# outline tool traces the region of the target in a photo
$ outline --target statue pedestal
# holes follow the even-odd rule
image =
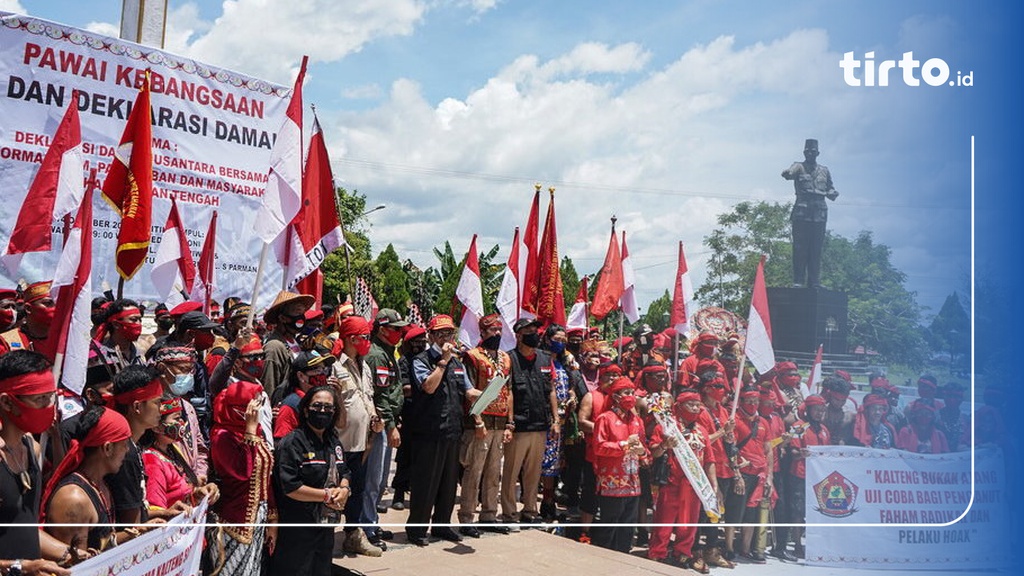
[[[773,346],[776,351],[787,351],[801,353],[815,353],[819,344],[823,345],[825,354],[848,354],[848,298],[846,293],[820,288],[790,287],[767,287],[772,333]]]

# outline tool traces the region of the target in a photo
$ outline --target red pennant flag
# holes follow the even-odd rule
[[[67,109],[53,136],[46,154],[23,202],[9,240],[5,255],[11,255],[32,252],[48,251],[52,249],[52,222],[80,208],[85,190],[83,183],[85,174],[80,123],[77,105],[77,90],[73,92]]]
[[[215,266],[216,236],[218,212],[214,210],[204,241],[198,264],[198,282],[195,282],[191,295],[191,300],[203,303],[204,314],[210,315],[210,303],[215,287]]]
[[[554,189],[550,189],[550,198],[544,230],[538,257],[540,272],[540,279],[537,306],[537,317],[546,323],[554,323],[564,326],[566,321],[564,297],[560,273],[560,262],[558,252],[554,197]]]
[[[771,326],[764,272],[765,255],[762,255],[756,272],[750,307],[745,345],[745,354],[748,361],[762,374],[766,373],[774,367],[775,361],[772,343]]]
[[[115,258],[117,271],[123,279],[128,280],[140,269],[148,253],[151,231],[152,209],[152,143],[149,78],[148,71],[132,110],[102,188],[103,197],[121,217],[121,221]]]
[[[613,221],[608,250],[601,271],[591,308],[591,314],[598,320],[605,318],[610,312],[618,308],[620,299],[624,290],[624,284],[623,271],[621,265],[621,257]]]
[[[329,253],[345,244],[336,204],[336,192],[328,154],[318,119],[314,116],[313,129],[302,187],[302,206],[291,223],[291,243],[286,271],[285,285],[289,287],[319,268]],[[299,292],[308,294],[314,292]]]
[[[196,272],[195,264],[193,260],[191,250],[186,237],[185,229],[177,208],[176,202],[172,197],[172,205],[164,228],[162,240],[155,256],[155,261],[150,273],[152,281],[162,301],[167,301],[172,292],[181,291],[190,294],[193,288]]]
[[[53,362],[60,375],[59,381],[63,386],[77,394],[81,394],[85,384],[90,347],[91,309],[92,290],[91,283],[92,242],[92,183],[82,199],[73,227],[69,235],[55,273],[51,289],[56,301],[54,316],[46,339],[37,343],[37,350]]]
[[[321,269],[317,269],[297,283],[294,290],[296,293],[312,295],[316,300],[316,308],[322,308],[323,288],[323,275]]]
[[[537,317],[537,305],[540,289],[540,270],[538,250],[540,189],[538,185],[523,236],[523,241],[526,248],[526,258],[524,271],[520,281],[521,309],[533,317]]]
[[[678,262],[669,322],[679,335],[685,335],[689,330],[689,317],[693,312],[694,292],[685,257],[683,243],[679,241]]]

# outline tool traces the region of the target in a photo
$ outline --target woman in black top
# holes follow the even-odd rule
[[[335,389],[329,386],[321,386],[312,389],[304,396],[298,407],[299,426],[281,440],[275,451],[273,482],[280,524],[306,524],[300,527],[283,527],[279,529],[278,542],[270,566],[270,574],[294,573],[315,576],[331,574],[334,524],[340,520],[340,514],[350,493],[349,472],[343,457],[343,448],[335,436],[333,424],[341,405]]]

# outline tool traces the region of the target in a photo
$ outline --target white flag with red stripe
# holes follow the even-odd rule
[[[150,273],[152,282],[161,300],[170,307],[182,302],[181,292],[191,294],[196,274],[196,268],[186,236],[184,227],[176,202],[172,197],[172,205],[164,227],[162,239],[155,257],[155,261]],[[169,297],[176,295],[174,299]]]
[[[811,371],[807,380],[806,383],[805,397],[817,393],[813,390],[820,390],[820,385],[823,379],[822,372],[823,344],[819,344]]]
[[[455,295],[464,308],[459,329],[459,338],[466,346],[475,347],[480,341],[479,321],[484,315],[484,309],[478,257],[476,242],[477,235],[474,233],[466,258],[465,263]]]
[[[267,183],[260,208],[255,221],[255,233],[266,243],[271,243],[282,233],[298,212],[301,205],[302,175],[302,87],[308,58],[304,55],[283,124],[277,134],[270,158],[270,166]]]
[[[510,253],[496,300],[496,308],[502,320],[502,334],[501,345],[502,349],[510,349],[515,343],[515,336],[512,330],[512,325],[518,320],[521,308],[520,297],[520,249],[519,228],[516,226]]]
[[[762,255],[755,277],[750,307],[744,353],[748,361],[762,374],[766,373],[774,367],[775,363],[774,353],[772,345],[771,326],[764,272],[765,256]]]
[[[674,286],[673,297],[671,305],[670,324],[680,335],[686,335],[689,330],[689,318],[694,311],[694,292],[685,257],[683,243],[679,241],[678,262]]]
[[[69,105],[51,140],[50,145],[31,184],[3,254],[5,264],[13,275],[17,270],[21,254],[52,250],[52,222],[80,208],[85,191],[84,181],[85,175],[82,139],[77,103],[77,91],[73,91]]]
[[[208,316],[210,312],[210,302],[214,294],[216,282],[215,266],[216,250],[216,236],[218,216],[218,211],[214,210],[212,215],[208,230],[204,240],[197,269],[197,277],[190,295],[190,300],[203,303],[203,310]]]
[[[581,281],[575,301],[568,315],[566,325],[566,330],[579,329],[587,330],[589,328],[588,323],[588,313],[587,309],[588,301],[588,277],[584,276]]]
[[[626,242],[626,234],[623,230],[622,235],[621,253],[622,263],[621,263],[624,286],[624,290],[620,299],[620,305],[625,316],[631,324],[637,322],[640,318],[639,308],[636,300],[635,291],[635,274],[629,254]]]
[[[54,315],[44,347],[37,349],[51,360],[60,371],[60,384],[80,396],[85,385],[90,345],[92,286],[91,282],[92,260],[92,191],[90,187],[81,200],[75,223],[71,230],[56,269],[51,287],[51,294],[56,302]]]

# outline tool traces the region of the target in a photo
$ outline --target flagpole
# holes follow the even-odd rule
[[[732,403],[730,420],[735,422],[735,416],[736,414],[740,396],[740,390],[742,386],[743,375],[745,368],[747,358],[744,352],[741,356],[740,366],[734,384],[734,394]]]
[[[264,243],[262,248],[253,288],[250,308],[247,319],[247,327],[252,328],[256,307],[257,297],[262,277],[266,259],[269,247],[269,243]]]

